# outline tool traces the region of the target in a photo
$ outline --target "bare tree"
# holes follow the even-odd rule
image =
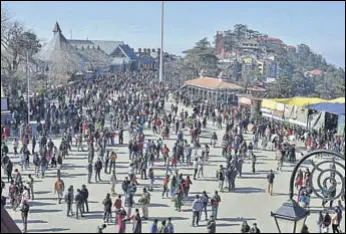
[[[8,9],[5,7],[1,7],[1,44],[3,47],[5,40],[5,35],[6,35],[11,23],[11,19],[9,15]]]

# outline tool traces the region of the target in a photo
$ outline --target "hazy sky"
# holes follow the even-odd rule
[[[328,62],[345,67],[345,2],[252,2],[182,2],[165,2],[165,50],[177,54],[184,50],[192,47],[196,41],[206,36],[212,40],[217,30],[226,30],[232,28],[234,24],[240,23],[249,25],[248,27],[281,39],[288,45],[307,44],[312,50],[325,56]],[[74,39],[122,40],[132,47],[158,48],[160,44],[160,15],[161,3],[152,1],[136,2],[80,2],[66,1],[60,2],[56,1],[38,2],[33,1],[27,2],[12,2],[1,1],[1,6],[6,6],[13,18],[20,20],[29,28],[33,29],[41,38],[46,40],[52,38],[52,30],[55,22],[58,21],[65,36],[69,39],[71,30]]]

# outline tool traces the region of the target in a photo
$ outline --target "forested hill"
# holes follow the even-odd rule
[[[312,96],[324,98],[331,98],[345,96],[345,72],[343,68],[339,68],[326,62],[325,58],[315,52],[307,44],[290,45],[278,38],[273,38],[268,35],[252,29],[245,25],[241,24],[236,24],[232,29],[221,32],[222,36],[221,43],[216,34],[213,43],[204,38],[197,42],[194,48],[184,51],[185,55],[181,70],[190,74],[190,77],[197,75],[200,70],[204,69],[208,71],[208,75],[216,76],[221,72],[236,82],[247,86],[254,82],[261,81],[265,81],[268,76],[263,72],[259,72],[256,64],[261,63],[265,63],[270,60],[273,63],[277,64],[278,69],[276,81],[269,86],[268,97]],[[251,57],[253,65],[250,70],[240,72],[236,71],[241,64],[244,67],[243,57]],[[227,59],[228,63],[220,65],[220,60]],[[220,57],[220,45],[223,52]]]

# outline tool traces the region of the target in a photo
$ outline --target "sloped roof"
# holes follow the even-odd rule
[[[123,44],[119,46],[126,55],[132,60],[136,60],[137,58],[137,57],[134,51],[132,51],[132,49],[128,46],[130,45],[124,44]]]
[[[239,90],[243,89],[242,87],[233,83],[226,82],[221,80],[217,78],[207,77],[200,77],[202,78],[191,79],[193,80],[188,80],[183,83],[186,85],[190,85],[204,88],[213,89],[226,89]]]
[[[66,74],[69,72],[75,72],[79,70],[81,66],[82,59],[80,55],[72,45],[68,41],[63,34],[57,22],[53,30],[54,34],[53,37],[46,45],[42,47],[40,51],[33,56],[34,59],[41,61],[47,64],[49,69],[49,73],[53,75],[62,74]]]
[[[121,41],[112,41],[96,40],[92,40],[96,47],[99,46],[106,54],[110,55],[114,50],[118,48],[119,44],[120,45],[124,43]]]
[[[6,210],[3,206],[2,204],[1,206],[1,233],[21,233],[20,229],[18,227],[11,217],[10,216]]]
[[[339,115],[345,115],[345,105],[341,103],[332,103],[322,102],[324,103],[320,103],[308,106],[311,109],[319,111],[323,111],[334,114]]]
[[[320,70],[317,69],[309,71],[309,74],[318,76],[323,74],[324,73]]]
[[[89,48],[85,48],[87,49],[79,50],[78,49],[78,53],[80,53],[87,62],[91,65],[93,69],[101,68],[105,68],[111,65],[111,60],[109,56],[101,50]]]
[[[316,104],[321,103],[327,101],[325,100],[320,98],[306,97],[294,97],[292,98],[271,99],[267,99],[276,102],[277,102],[290,105],[300,106],[304,106]]]
[[[258,41],[271,41],[282,42],[282,40],[278,38],[266,37],[260,37],[255,39]]]

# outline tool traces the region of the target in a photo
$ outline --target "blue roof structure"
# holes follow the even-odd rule
[[[339,103],[319,103],[317,104],[316,104],[308,106],[308,108],[319,111],[323,111],[334,114],[339,115],[345,115],[345,104]]]
[[[126,55],[132,60],[137,60],[137,56],[136,55],[129,46],[130,45],[124,44],[123,44],[119,46],[121,47],[121,48]]]

